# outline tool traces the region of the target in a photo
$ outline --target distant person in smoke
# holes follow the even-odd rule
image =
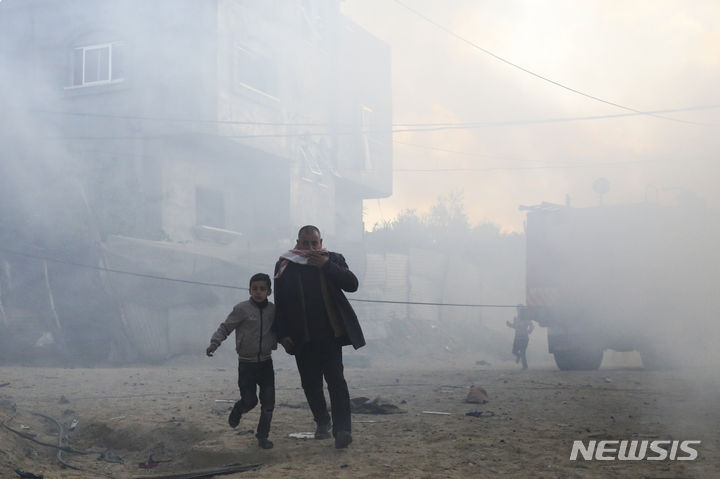
[[[271,280],[268,274],[258,273],[251,277],[249,285],[250,299],[237,304],[212,336],[206,351],[207,356],[212,356],[221,343],[234,331],[238,361],[238,384],[241,398],[234,405],[228,419],[229,425],[234,428],[238,425],[242,415],[254,408],[258,403],[257,387],[259,387],[260,416],[256,434],[259,446],[264,449],[271,449],[274,445],[268,438],[275,402],[274,368],[271,356],[272,350],[277,349],[277,342],[274,325],[275,315],[275,305],[267,300],[271,292]]]
[[[517,315],[512,322],[506,320],[506,325],[515,330],[512,352],[516,359],[516,363],[522,362],[522,369],[526,370],[528,366],[526,358],[526,352],[529,342],[529,336],[535,328],[531,320],[520,319]]]
[[[329,439],[331,429],[336,448],[346,448],[352,441],[350,399],[343,366],[342,346],[351,345],[356,349],[365,345],[364,337],[357,317],[343,292],[355,292],[358,288],[358,279],[350,270],[342,254],[327,251],[323,246],[320,230],[312,225],[306,225],[299,230],[295,248],[281,255],[275,267],[275,299],[277,307],[276,325],[279,341],[287,352],[295,357],[301,383],[316,424],[315,439]],[[323,377],[327,385],[331,406],[332,422],[328,410],[323,387]]]

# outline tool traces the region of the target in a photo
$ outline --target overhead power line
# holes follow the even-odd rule
[[[434,131],[458,129],[469,129],[524,125],[562,123],[566,122],[587,121],[618,118],[649,115],[654,116],[659,113],[673,113],[714,109],[720,108],[720,105],[704,105],[684,108],[656,110],[644,112],[636,112],[602,115],[597,115],[577,117],[568,117],[552,118],[532,120],[513,120],[497,122],[482,122],[435,124],[394,124],[394,126],[406,126],[406,128],[401,128],[393,129],[393,133],[412,132]],[[695,124],[710,125],[705,123],[690,122]]]
[[[544,164],[539,160],[500,157],[495,155],[480,154],[423,145],[407,142],[392,140],[397,144],[469,157],[528,163],[542,163],[524,166],[452,167],[422,168],[393,168],[391,172],[400,173],[419,173],[470,172],[512,171],[535,170],[564,169],[577,169],[629,165],[665,163],[707,161],[714,161],[709,158],[672,158],[650,159],[626,160],[606,162],[599,162],[576,164]],[[105,150],[88,150],[83,151],[103,158],[138,158],[138,155],[127,152],[113,152]],[[352,171],[374,171],[372,170],[343,168],[338,170],[340,173]],[[142,154],[142,159],[149,159],[160,160],[160,157]]]
[[[693,158],[691,159],[683,158],[666,158],[664,159],[627,160],[608,162],[599,162],[579,164],[544,164],[528,166],[508,167],[469,167],[425,168],[395,168],[391,170],[395,173],[429,173],[470,172],[513,171],[555,169],[577,169],[629,165],[663,163],[698,161],[714,161],[710,159]],[[136,158],[137,156],[130,153],[114,153],[106,151],[94,151],[90,150],[85,153],[91,153],[99,157],[110,158],[117,158],[121,157],[130,158]],[[428,149],[446,151],[450,153],[471,156],[484,156],[463,152],[429,147]],[[417,145],[409,143],[397,142],[401,144],[422,148],[428,148],[422,145]],[[538,160],[518,160],[495,158],[506,161],[517,161],[538,162]],[[351,171],[373,171],[371,170],[363,170],[339,169],[340,173]],[[159,158],[146,155],[141,156],[145,159],[159,159]]]
[[[403,301],[375,300],[364,299],[347,298],[351,301],[373,303],[396,304],[413,305],[436,306],[461,307],[473,307],[496,308],[516,308],[521,305],[515,304],[511,305],[503,304],[478,304],[456,303],[425,302]]]
[[[702,105],[683,108],[655,110],[644,112],[635,112],[605,115],[598,115],[578,117],[565,117],[530,120],[517,120],[485,122],[449,123],[405,123],[393,124],[392,133],[426,132],[448,130],[462,130],[518,126],[540,124],[547,124],[620,118],[636,116],[653,116],[657,113],[671,113],[719,109],[720,105]],[[381,130],[356,130],[352,131],[321,131],[294,133],[271,133],[236,135],[229,135],[219,134],[213,136],[235,139],[277,138],[309,137],[343,135],[354,135],[360,133],[386,133]],[[48,140],[83,140],[87,141],[136,140],[158,140],[165,139],[171,135],[163,134],[144,135],[140,134],[131,136],[71,136],[35,137]],[[260,122],[237,122],[244,125],[289,126],[302,126],[302,124],[276,124]],[[213,120],[169,119],[167,121],[175,121],[209,123]],[[97,114],[93,117],[123,118],[121,116]],[[148,118],[144,119],[160,120],[160,118]],[[71,116],[77,112],[69,112]],[[324,126],[320,124],[312,124],[316,126]],[[222,119],[217,121],[223,123]],[[131,116],[126,118],[135,118]]]
[[[720,104],[710,104],[668,109],[657,109],[646,111],[632,111],[627,113],[573,117],[566,117],[478,122],[417,122],[391,123],[393,133],[424,131],[434,131],[446,129],[466,129],[554,123],[597,120],[639,116],[654,115],[664,113],[677,113],[710,110],[720,108]],[[306,127],[328,128],[332,127],[349,128],[354,126],[349,124],[336,124],[313,122],[303,123],[281,122],[221,120],[131,115],[68,111],[30,110],[37,113],[66,116],[142,121],[229,125],[280,127]],[[230,136],[234,138],[247,138],[273,136],[305,136],[339,134],[357,134],[356,129],[351,131],[292,133],[265,134]],[[383,130],[361,129],[365,133],[386,132]],[[92,139],[116,139],[116,137],[88,137]],[[128,137],[120,137],[120,140]]]
[[[522,120],[497,121],[491,122],[447,122],[425,123],[393,123],[393,127],[413,127],[417,128],[424,127],[428,128],[441,127],[457,127],[461,126],[472,127],[501,126],[520,124],[548,123],[582,121],[619,118],[624,117],[641,116],[650,113],[654,114],[659,113],[674,113],[698,111],[717,109],[720,108],[720,104],[710,104],[706,105],[697,105],[685,107],[669,109],[657,109],[644,112],[632,112],[617,114],[598,115],[575,117],[564,117],[544,119]]]
[[[684,123],[706,126],[711,126],[707,124],[679,119],[659,115],[652,112],[643,111],[589,94],[537,73],[508,60],[498,55],[463,37],[452,30],[442,25],[416,10],[399,0],[395,0],[396,3],[422,19],[455,38],[492,57],[502,62],[544,81],[574,93],[596,101],[639,114],[650,116],[666,120]]]
[[[4,248],[0,248],[0,251],[9,254],[39,260],[69,265],[76,267],[97,270],[107,272],[159,280],[175,282],[232,289],[241,290],[247,289],[241,287],[217,283],[212,283],[173,278],[150,274],[120,270],[85,264],[51,257],[29,254],[11,250]]]
[[[291,122],[244,121],[236,120],[200,119],[172,117],[109,114],[105,113],[89,112],[60,111],[33,109],[32,112],[45,114],[82,117],[105,118],[123,120],[150,121],[187,123],[223,124],[236,125],[271,126],[280,126],[285,127],[289,126],[298,127],[327,127],[330,123],[302,122],[297,123]]]
[[[692,161],[714,161],[709,158],[667,158],[663,159],[629,160],[606,162],[599,162],[579,164],[544,164],[528,166],[508,167],[459,167],[437,168],[394,168],[392,171],[396,173],[465,172],[515,171],[530,170],[553,169],[577,169],[627,165],[682,162],[684,163]],[[91,153],[99,157],[110,158],[117,158],[121,157],[130,158],[136,158],[137,156],[130,153],[116,153],[105,151],[101,151],[87,150],[86,153]],[[453,150],[447,150],[402,142],[396,142],[402,144],[422,148],[444,151],[455,154],[480,157],[485,155],[475,155],[470,153]],[[539,160],[515,160],[511,159],[495,158],[506,161],[519,161],[536,162]],[[373,171],[371,170],[359,170],[339,169],[340,173],[351,171]],[[143,159],[159,159],[159,158],[142,154]]]
[[[24,253],[4,248],[0,248],[0,252],[16,256],[32,259],[64,264],[76,267],[96,270],[105,272],[128,275],[138,277],[173,282],[238,290],[246,290],[246,288],[237,286],[218,283],[212,283],[168,277],[157,275],[121,270],[86,264],[45,256]],[[503,308],[516,307],[519,305],[477,304],[447,303],[400,301],[392,301],[365,299],[347,298],[351,301],[370,303],[383,303],[398,304],[459,307],[474,307]]]
[[[603,162],[576,164],[556,164],[529,166],[507,167],[479,167],[435,168],[399,168],[393,169],[393,172],[419,172],[431,172],[435,173],[440,172],[477,172],[500,171],[538,170],[551,169],[578,169],[626,165],[635,165],[661,163],[669,163],[680,162],[685,163],[691,161],[715,161],[710,158],[695,158],[691,159],[683,158],[666,158],[664,159],[636,160],[628,160],[609,162]]]

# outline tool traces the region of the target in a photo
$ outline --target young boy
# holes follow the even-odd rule
[[[259,398],[261,409],[259,422],[256,433],[259,446],[264,449],[271,449],[274,445],[268,438],[275,401],[274,370],[271,356],[272,350],[278,348],[274,329],[275,305],[266,299],[271,293],[271,279],[267,274],[259,273],[251,277],[249,285],[250,299],[236,305],[233,310],[212,336],[206,352],[207,356],[213,356],[214,352],[234,329],[238,359],[238,383],[241,399],[235,403],[228,419],[229,425],[234,428],[238,425],[242,415],[255,407],[259,401],[255,386],[259,386]]]

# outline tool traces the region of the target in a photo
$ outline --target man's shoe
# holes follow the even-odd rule
[[[234,405],[232,410],[228,418],[228,424],[233,428],[237,427],[239,423],[242,413],[240,409],[241,407],[241,402],[237,401]]]
[[[325,423],[318,423],[316,429],[314,437],[316,439],[329,439],[331,436],[330,429],[331,431],[331,425],[330,421]]]
[[[352,434],[348,431],[337,431],[335,438],[335,448],[339,449],[346,448],[352,441]]]
[[[258,438],[258,444],[260,448],[265,449],[272,449],[274,445],[272,441],[271,441],[266,438]]]

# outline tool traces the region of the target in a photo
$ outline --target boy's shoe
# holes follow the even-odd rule
[[[352,441],[352,434],[348,431],[337,431],[335,438],[335,448],[339,449],[346,448]]]
[[[234,405],[232,410],[228,418],[228,422],[230,427],[234,428],[238,426],[240,420],[242,415],[241,409],[241,402],[237,401]]]
[[[271,441],[266,438],[258,438],[258,444],[260,448],[265,449],[272,449],[274,445],[272,441]]]
[[[329,439],[331,436],[330,429],[331,431],[331,424],[329,421],[325,423],[318,423],[316,429],[314,437],[316,439]]]

